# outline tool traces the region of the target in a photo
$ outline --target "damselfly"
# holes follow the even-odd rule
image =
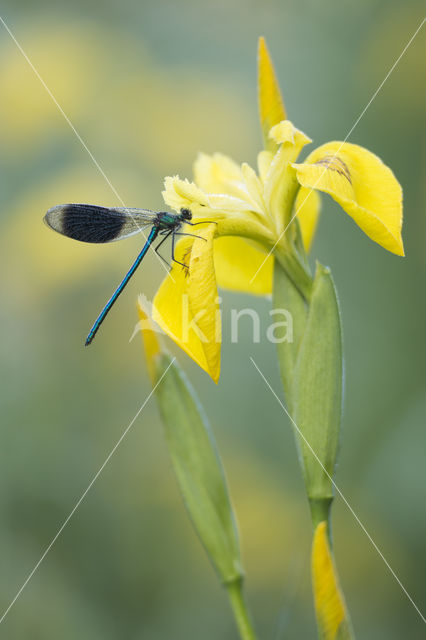
[[[87,337],[85,345],[89,345],[93,340],[101,324],[117,299],[143,259],[149,248],[159,236],[164,236],[154,249],[163,260],[158,252],[159,247],[171,236],[172,246],[172,260],[187,269],[186,265],[175,259],[175,239],[177,235],[194,235],[182,233],[180,230],[183,224],[194,226],[202,223],[191,223],[192,214],[189,209],[182,208],[179,214],[164,212],[156,212],[144,209],[132,208],[108,208],[86,204],[66,204],[55,206],[48,210],[44,218],[47,225],[54,230],[72,239],[90,243],[107,243],[131,236],[150,226],[151,230],[141,251],[125,276],[98,316]]]

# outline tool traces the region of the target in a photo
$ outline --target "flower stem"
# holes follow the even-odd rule
[[[243,583],[242,578],[229,583],[226,586],[234,616],[239,632],[241,640],[256,640],[256,635],[253,627],[250,618],[243,594]]]
[[[308,266],[303,263],[293,250],[291,251],[286,247],[277,246],[274,252],[278,261],[295,287],[303,297],[306,302],[309,303],[311,298],[313,282]]]
[[[313,498],[309,497],[309,503],[313,528],[315,530],[319,523],[325,521],[328,526],[328,531],[330,526],[330,513],[333,497],[319,497]]]

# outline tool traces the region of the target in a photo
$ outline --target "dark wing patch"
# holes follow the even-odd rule
[[[136,233],[148,223],[123,209],[121,210],[86,204],[65,204],[52,207],[46,214],[44,219],[48,226],[58,232],[73,239],[90,243],[107,243]]]

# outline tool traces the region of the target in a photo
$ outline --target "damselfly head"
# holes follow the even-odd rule
[[[190,210],[186,208],[181,208],[180,213],[183,220],[191,220],[192,218],[192,214]]]

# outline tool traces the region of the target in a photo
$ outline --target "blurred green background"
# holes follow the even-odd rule
[[[422,2],[364,1],[358,2],[251,0],[182,1],[2,2],[2,16],[127,205],[161,209],[163,176],[177,174],[190,177],[195,153],[220,151],[253,164],[261,143],[255,89],[257,37],[265,34],[276,66],[290,119],[319,145],[331,139],[343,139],[422,19]],[[0,29],[1,375],[2,430],[0,499],[1,607],[4,611],[150,391],[139,337],[128,343],[137,319],[135,304],[140,291],[151,299],[164,274],[152,255],[135,277],[89,350],[82,346],[91,323],[140,248],[140,237],[107,246],[85,246],[54,234],[41,223],[45,211],[55,203],[84,201],[115,206],[119,202],[2,25]],[[377,153],[397,174],[405,193],[404,260],[376,246],[327,198],[312,255],[332,267],[341,300],[345,340],[346,390],[342,446],[336,482],[417,604],[424,606],[426,347],[425,89],[426,32],[424,27],[349,139]],[[237,636],[225,596],[188,521],[172,473],[155,404],[152,399],[0,627],[0,638],[28,639],[235,640]],[[250,322],[242,319],[239,345],[230,343],[229,310],[254,305],[268,325],[269,301],[223,292],[224,335],[222,376],[218,388],[182,354],[178,354],[210,417],[224,461],[240,527],[250,603],[261,639],[315,638],[309,569],[310,521],[289,421],[248,360],[252,354],[276,390],[281,393],[273,344],[252,344]],[[358,639],[424,638],[424,624],[344,504],[336,498],[333,532],[339,569]]]

